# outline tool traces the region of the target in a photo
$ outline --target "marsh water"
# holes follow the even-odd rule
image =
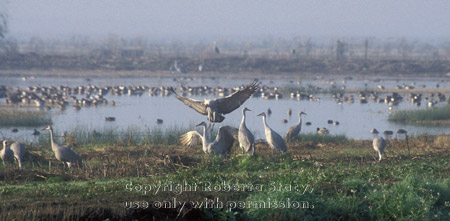
[[[225,116],[225,121],[215,126],[226,125],[238,127],[242,117],[241,111],[244,106],[253,111],[247,113],[246,123],[248,128],[254,132],[256,139],[264,138],[264,130],[262,119],[256,115],[271,108],[272,113],[267,119],[268,125],[283,136],[288,129],[298,121],[298,113],[302,111],[307,113],[303,118],[302,133],[315,133],[317,128],[327,127],[331,134],[342,135],[356,139],[367,139],[372,137],[369,130],[376,127],[379,131],[389,130],[396,131],[401,128],[407,130],[412,137],[422,134],[444,134],[449,132],[450,126],[429,126],[405,125],[389,122],[388,118],[391,113],[400,110],[413,110],[430,108],[425,104],[418,106],[408,102],[405,98],[410,94],[402,94],[404,100],[390,109],[387,104],[374,102],[359,103],[357,90],[376,89],[380,85],[387,89],[394,89],[399,85],[427,89],[450,89],[450,78],[391,78],[387,77],[379,78],[373,77],[361,78],[328,76],[306,78],[286,76],[273,77],[263,76],[257,76],[263,85],[271,87],[317,87],[328,89],[333,87],[340,88],[345,85],[346,89],[355,89],[355,93],[346,93],[355,97],[355,103],[344,102],[340,104],[335,101],[332,93],[314,93],[315,101],[307,100],[298,100],[287,95],[280,99],[273,99],[267,100],[260,97],[253,97],[246,101],[241,108]],[[127,95],[119,96],[108,94],[103,97],[110,101],[115,101],[115,106],[107,105],[86,107],[76,110],[69,106],[63,110],[56,108],[44,110],[33,107],[20,107],[25,110],[34,110],[49,111],[55,131],[60,132],[81,129],[101,131],[105,129],[124,130],[131,129],[153,129],[158,128],[164,131],[168,129],[179,128],[187,130],[200,129],[193,127],[202,121],[206,121],[206,117],[197,113],[172,96],[151,96],[148,92],[138,96]],[[153,75],[144,77],[119,77],[97,78],[76,77],[72,78],[62,77],[0,77],[0,84],[15,88],[25,89],[29,86],[57,86],[62,85],[71,87],[93,85],[100,87],[109,86],[133,86],[144,85],[152,87],[167,86],[179,87],[185,86],[235,87],[250,83],[254,77],[228,76],[199,77],[169,76],[165,75],[157,76]],[[37,138],[31,135],[34,128],[26,127],[0,127],[0,132],[8,139],[35,142]],[[6,105],[5,98],[0,98],[1,109],[13,108]],[[194,99],[211,98],[215,96],[190,96]],[[327,124],[328,120],[339,121],[339,125]],[[434,107],[445,106],[448,102],[440,102]],[[115,121],[105,121],[105,117],[115,117]],[[19,132],[13,133],[11,128],[18,128]],[[157,119],[163,119],[163,124],[156,123]],[[287,113],[289,108],[293,111],[291,117]],[[282,123],[282,119],[286,119],[288,123]],[[310,127],[304,124],[311,121]]]

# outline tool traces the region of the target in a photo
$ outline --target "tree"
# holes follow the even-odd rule
[[[0,0],[0,38],[4,38],[7,31],[7,20],[8,18],[6,10],[6,2],[2,0]]]

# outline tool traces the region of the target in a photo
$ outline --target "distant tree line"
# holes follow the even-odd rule
[[[33,53],[51,55],[64,55],[87,56],[94,58],[132,58],[179,58],[188,57],[203,60],[207,58],[234,57],[246,57],[288,59],[334,59],[338,60],[355,59],[392,59],[407,60],[411,59],[444,60],[450,59],[450,41],[432,42],[434,43],[405,39],[407,38],[393,39],[361,38],[356,39],[350,38],[331,38],[327,40],[319,39],[315,41],[309,37],[298,37],[287,40],[270,38],[264,39],[250,39],[238,41],[225,39],[214,41],[156,41],[143,37],[125,38],[115,35],[111,35],[104,39],[93,39],[87,36],[76,36],[66,39],[42,39],[38,37],[32,37],[26,40],[18,41],[10,37],[4,38],[7,28],[7,20],[5,15],[0,15],[0,32],[3,43],[3,52],[18,53]]]

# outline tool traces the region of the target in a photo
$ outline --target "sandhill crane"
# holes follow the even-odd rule
[[[10,161],[9,162],[13,161],[14,157],[14,153],[8,146],[7,147],[8,143],[5,139],[3,142],[3,148],[0,152],[0,158],[2,159],[4,167],[6,165],[6,161]]]
[[[306,113],[302,112],[300,112],[299,115],[299,120],[297,124],[289,128],[289,129],[286,135],[286,141],[288,142],[290,141],[300,133],[301,129],[302,120],[301,115],[306,115]]]
[[[403,129],[399,129],[397,132],[397,134],[403,134],[405,135],[406,143],[408,150],[408,155],[410,155],[410,149],[408,141],[408,138],[407,131]]]
[[[267,141],[272,150],[279,150],[283,152],[285,152],[287,151],[287,147],[282,137],[268,126],[266,120],[266,115],[264,111],[257,116],[262,116],[263,118],[263,122],[265,130],[266,141]]]
[[[384,150],[386,146],[386,144],[385,140],[377,135],[375,135],[375,139],[374,137],[372,144],[375,151],[377,151],[377,152],[379,156],[379,160],[380,162],[383,158],[382,157]]]
[[[14,142],[16,143],[11,144],[10,149],[12,150],[14,154],[14,158],[18,161],[19,168],[22,169],[22,158],[25,153],[26,152],[23,144],[18,142]]]
[[[246,128],[245,119],[246,115],[245,114],[246,111],[252,111],[246,107],[242,110],[242,120],[239,129],[238,135],[238,139],[240,147],[245,153],[249,153],[250,155],[254,155],[254,150],[255,152],[254,145],[254,137],[253,135],[247,127]]]
[[[214,141],[210,142],[206,133],[207,127],[204,121],[195,126],[203,126],[203,135],[202,135],[196,131],[190,131],[180,136],[180,143],[184,146],[189,146],[202,144],[203,150],[206,154],[210,154],[214,150],[215,155],[224,157],[231,152],[232,147],[234,140],[238,133],[238,129],[228,126],[223,126],[219,127],[218,133]]]
[[[199,113],[203,115],[207,115],[210,122],[222,122],[225,118],[223,115],[230,113],[239,107],[251,96],[259,89],[259,84],[258,80],[254,80],[252,83],[243,88],[228,96],[223,98],[213,99],[206,99],[202,101],[192,99],[177,95],[173,88],[169,88],[170,91],[175,94],[178,99],[188,106],[192,108]]]
[[[43,130],[47,130],[50,132],[51,146],[57,160],[63,162],[64,165],[67,164],[69,168],[73,165],[71,164],[77,165],[82,168],[82,160],[70,147],[65,145],[61,145],[57,143],[56,142],[54,138],[53,131],[52,127],[49,124],[48,126],[43,129]]]

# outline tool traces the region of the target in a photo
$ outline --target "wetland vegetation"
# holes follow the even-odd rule
[[[31,127],[47,125],[52,123],[50,115],[48,113],[39,111],[27,111],[19,110],[13,109],[15,110],[0,110],[0,125],[3,126],[16,126]]]
[[[393,114],[389,116],[389,120],[392,121],[404,123],[427,124],[432,124],[437,125],[441,124],[446,125],[450,125],[450,105],[448,105],[443,107],[426,109],[422,110],[408,110],[398,111]]]
[[[145,217],[159,219],[209,219],[230,220],[293,219],[318,220],[323,219],[368,220],[392,219],[405,220],[444,220],[450,218],[450,165],[448,161],[450,154],[450,136],[417,136],[409,139],[410,154],[404,139],[389,139],[386,153],[386,159],[380,163],[376,162],[376,153],[372,149],[370,140],[349,140],[342,136],[320,135],[300,135],[298,140],[288,144],[288,153],[274,155],[265,143],[257,142],[255,157],[241,155],[236,144],[230,157],[226,159],[204,155],[200,146],[182,147],[172,138],[178,135],[177,130],[172,130],[153,143],[125,142],[109,143],[88,141],[72,148],[84,159],[84,169],[64,168],[55,160],[48,143],[27,145],[28,153],[23,170],[0,166],[1,219],[129,219]],[[156,192],[155,187],[144,192],[144,188],[159,185],[199,185],[196,191],[185,189],[167,189]],[[225,203],[222,208],[197,208],[197,203],[209,200]],[[183,209],[179,206],[162,209],[158,202],[164,202],[167,207],[175,198],[177,202],[186,202]],[[148,208],[126,208],[129,201],[140,202],[139,206]],[[274,208],[274,204],[280,206],[289,204],[291,208]],[[237,186],[233,191],[227,190],[228,185]],[[239,189],[239,184],[248,185],[246,189]],[[207,189],[205,185],[217,189]]]
[[[373,46],[360,47],[360,42],[333,40],[321,45],[295,40],[289,45],[272,41],[244,46],[227,42],[219,42],[221,52],[213,51],[207,43],[196,45],[164,45],[110,37],[104,44],[96,45],[74,38],[72,42],[12,41],[10,50],[0,50],[0,73],[8,86],[0,86],[0,98],[11,101],[10,108],[24,105],[24,95],[36,94],[40,98],[34,107],[41,107],[41,99],[58,101],[52,105],[48,104],[49,112],[19,111],[0,111],[0,126],[41,126],[52,123],[50,115],[58,112],[60,118],[73,120],[53,122],[57,129],[69,129],[61,136],[61,131],[56,131],[58,142],[68,144],[83,160],[83,168],[65,168],[56,160],[51,148],[48,133],[42,133],[36,142],[27,142],[24,169],[20,170],[12,165],[0,165],[0,220],[129,220],[133,219],[164,220],[294,220],[450,220],[450,135],[410,135],[408,141],[400,136],[387,140],[386,159],[379,163],[370,139],[352,139],[335,132],[340,128],[351,129],[362,120],[356,112],[385,113],[388,108],[410,108],[401,102],[410,93],[424,93],[424,98],[436,92],[445,95],[441,102],[450,102],[448,80],[450,69],[448,46],[424,52],[422,45],[400,40],[395,48],[391,42],[374,41]],[[313,127],[303,127],[302,133],[288,145],[288,153],[274,154],[264,141],[256,140],[256,157],[242,155],[236,143],[229,158],[206,156],[200,146],[182,147],[178,140],[180,135],[194,127],[165,127],[175,114],[169,113],[164,120],[164,124],[148,129],[148,122],[155,122],[160,113],[180,107],[175,105],[156,109],[157,104],[146,101],[152,107],[138,106],[128,101],[147,93],[152,97],[166,96],[164,86],[177,84],[179,92],[196,95],[225,96],[223,82],[238,87],[242,78],[234,79],[238,76],[263,77],[268,85],[259,95],[265,99],[291,98],[290,107],[311,107],[308,121],[315,123]],[[412,111],[395,111],[390,120],[401,122],[438,121],[448,118],[449,108]],[[69,128],[88,118],[92,124],[105,123],[105,117],[117,117],[117,121],[107,123],[110,129]],[[295,121],[283,113],[289,108],[280,101],[270,106],[274,112],[271,125],[283,118]],[[325,125],[331,127],[333,135],[320,135],[304,132]],[[333,94],[328,106],[319,106],[321,93]],[[132,120],[146,126],[137,128],[114,124]],[[266,108],[271,105],[262,99],[256,100],[254,110]],[[110,115],[107,107],[122,110],[122,116]],[[341,126],[326,124],[325,117],[341,121]],[[370,115],[370,127],[381,119],[380,115]],[[205,82],[218,82],[215,87],[204,90]],[[198,185],[199,189],[181,189],[183,184]],[[347,122],[338,118],[346,113],[352,113]],[[390,130],[395,129],[381,124],[377,129]],[[183,119],[196,119],[189,113],[185,113]],[[424,83],[425,76],[437,77]],[[422,98],[410,102],[419,105]],[[378,104],[377,109],[364,108]],[[78,118],[77,111],[86,113]],[[209,93],[195,93],[201,89]],[[384,82],[379,76],[388,76]],[[164,184],[166,189],[156,190]],[[146,110],[135,115],[131,113]],[[329,116],[331,112],[339,116]],[[229,186],[237,187],[230,191]]]

